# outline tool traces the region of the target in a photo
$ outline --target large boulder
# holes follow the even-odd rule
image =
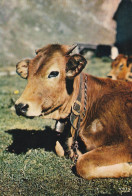
[[[51,43],[62,43],[71,44],[77,42],[89,43],[96,44],[113,44],[115,41],[116,30],[116,26],[115,22],[112,18],[120,2],[120,0],[81,0],[50,0],[46,1],[40,0],[31,0],[33,1],[25,0],[12,0],[8,1],[1,1],[0,6],[0,54],[1,64],[5,64],[16,63],[19,59],[27,57],[32,55],[35,49],[39,48],[46,44]]]

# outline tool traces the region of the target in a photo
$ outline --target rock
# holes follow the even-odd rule
[[[21,59],[27,57],[32,57],[35,49],[39,48],[49,43],[59,43],[72,44],[78,42],[90,43],[95,44],[113,44],[115,40],[115,23],[112,18],[120,2],[120,0],[113,1],[109,0],[79,0],[75,1],[69,0],[53,0],[55,1],[50,0],[46,1],[40,0],[31,0],[33,1],[25,0],[21,1],[15,0],[8,1],[0,1],[0,44],[0,55],[1,63],[4,67],[12,63],[14,64]]]

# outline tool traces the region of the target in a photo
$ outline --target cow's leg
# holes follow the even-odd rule
[[[112,146],[106,146],[95,149],[80,156],[77,162],[76,167],[77,174],[86,179],[101,178],[112,178],[127,177],[132,176],[132,165],[128,164],[131,162],[132,162],[132,145],[131,147],[129,146],[126,147],[122,145],[116,145]]]

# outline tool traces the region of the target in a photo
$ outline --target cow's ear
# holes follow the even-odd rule
[[[127,62],[127,67],[131,67],[130,66],[132,67],[132,56],[129,56]]]
[[[22,78],[27,79],[28,75],[28,67],[30,60],[28,59],[24,59],[26,60],[23,60],[17,63],[16,68],[16,70],[17,74],[21,76]]]
[[[72,79],[79,74],[80,74],[80,73],[84,68],[85,67],[87,62],[86,60],[82,55],[78,54],[73,54],[75,55],[70,56],[68,59],[66,66],[66,77],[70,79]]]

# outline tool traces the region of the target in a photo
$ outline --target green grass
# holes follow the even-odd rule
[[[54,127],[55,121],[51,120],[45,120],[40,118],[28,119],[16,115],[13,107],[13,103],[20,95],[26,85],[26,81],[17,76],[9,76],[7,77],[0,77],[0,195],[5,196],[12,196],[23,195],[25,196],[34,195],[38,196],[43,195],[54,195],[61,196],[63,195],[67,196],[85,195],[91,196],[96,195],[114,195],[116,196],[129,193],[130,196],[132,193],[132,178],[110,179],[98,179],[87,181],[75,175],[75,174],[72,170],[73,163],[70,159],[57,157],[54,151],[55,140]],[[89,65],[85,69],[85,71],[99,76],[105,76],[110,68],[110,62],[103,59],[92,58],[89,62]],[[14,94],[14,90],[20,90],[19,94]]]

